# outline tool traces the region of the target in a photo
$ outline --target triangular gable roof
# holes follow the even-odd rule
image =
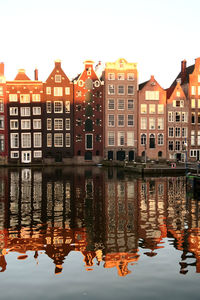
[[[55,60],[55,64],[53,69],[49,76],[48,77],[46,81],[46,82],[50,80],[51,81],[52,79],[51,78],[55,72],[56,69],[59,69],[62,75],[63,76],[69,81],[70,81],[68,77],[63,70],[61,66],[61,61],[59,60]],[[57,72],[56,74],[58,74]]]
[[[185,69],[186,71],[186,72],[183,82],[182,81],[181,79],[181,85],[188,83],[189,83],[189,75],[193,73],[195,66],[195,64],[194,64],[190,66]],[[182,73],[181,71],[173,82],[170,87],[175,86],[176,86],[177,80],[178,78],[182,78]]]
[[[24,81],[28,80],[32,80],[25,74],[25,70],[24,69],[20,69],[19,68],[18,73],[15,78],[14,80],[18,80],[21,81],[26,80]]]

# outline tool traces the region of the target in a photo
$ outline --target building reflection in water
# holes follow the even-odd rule
[[[66,259],[71,251],[78,251],[82,253],[84,265],[87,271],[93,270],[95,266],[101,266],[105,268],[116,268],[119,276],[125,276],[135,269],[135,264],[139,263],[142,255],[148,256],[150,258],[159,255],[159,251],[165,246],[166,238],[170,241],[170,245],[181,252],[180,273],[186,275],[190,267],[196,267],[196,272],[200,273],[200,205],[198,201],[192,198],[188,199],[186,192],[186,182],[184,177],[138,178],[125,174],[123,170],[110,168],[105,170],[98,168],[48,168],[44,170],[33,168],[0,169],[0,271],[4,272],[7,267],[6,257],[12,253],[17,253],[19,260],[26,260],[31,254],[38,264],[41,253],[47,255],[55,265],[55,274],[61,273]]]

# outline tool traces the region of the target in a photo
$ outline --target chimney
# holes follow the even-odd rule
[[[186,68],[187,62],[188,61],[185,60],[181,61],[181,84],[183,84],[186,78]]]
[[[2,61],[0,64],[0,76],[4,76],[4,63]]]
[[[35,68],[34,73],[34,77],[35,81],[38,81],[38,70],[39,69]]]

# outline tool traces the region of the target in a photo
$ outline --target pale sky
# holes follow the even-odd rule
[[[39,68],[39,79],[45,81],[54,67],[54,59],[61,59],[63,69],[68,77],[74,77],[83,70],[83,60],[92,59],[96,64],[99,60],[103,62],[114,61],[121,57],[125,58],[130,62],[138,62],[139,83],[149,79],[152,74],[162,87],[167,88],[180,70],[181,60],[186,59],[189,66],[193,64],[196,58],[200,56],[200,35],[199,31],[200,25],[200,0],[103,0],[99,1],[93,0],[78,0],[74,1],[62,0],[0,0],[0,61],[4,61],[6,80],[13,80],[19,68],[25,68],[28,76],[32,79],[35,67]]]

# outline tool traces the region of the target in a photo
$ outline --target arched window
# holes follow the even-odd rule
[[[146,145],[146,134],[142,134],[141,137],[141,145]]]
[[[149,148],[155,148],[155,136],[156,135],[152,134],[150,136],[149,144]]]
[[[93,124],[91,119],[87,119],[85,122],[85,131],[92,131],[93,129]]]
[[[89,78],[87,78],[85,82],[85,88],[88,89],[92,90],[93,88],[93,81]]]
[[[163,145],[164,141],[163,134],[158,134],[158,145]]]

